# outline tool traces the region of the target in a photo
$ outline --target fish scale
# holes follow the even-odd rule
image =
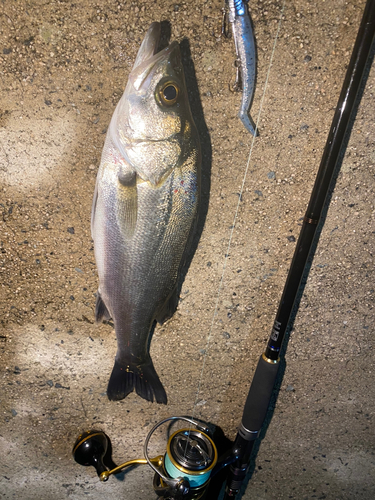
[[[148,401],[167,402],[167,396],[153,365],[149,352],[151,336],[156,321],[162,323],[174,313],[178,302],[178,278],[185,261],[196,226],[200,193],[200,172],[201,154],[198,134],[190,111],[179,46],[175,41],[165,49],[156,53],[160,32],[160,23],[152,23],[140,48],[124,93],[116,108],[108,130],[97,178],[92,211],[92,233],[99,278],[96,312],[97,321],[113,318],[117,342],[115,362],[106,393],[111,400],[121,400],[134,390]]]

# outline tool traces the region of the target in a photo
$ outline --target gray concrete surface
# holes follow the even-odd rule
[[[227,88],[234,75],[234,49],[232,41],[219,39],[222,1],[69,1],[5,0],[0,6],[0,126],[1,358],[0,497],[6,499],[154,499],[151,470],[141,467],[101,485],[92,469],[76,465],[70,453],[77,435],[86,428],[101,428],[111,437],[115,462],[142,456],[143,439],[156,422],[170,415],[191,414],[220,425],[230,439],[235,436],[253,370],[268,338],[352,49],[363,10],[363,0],[286,0],[272,66],[270,60],[281,13],[282,1],[250,1],[258,52],[258,74],[252,116],[256,119],[260,109],[260,135],[254,143],[224,274],[223,266],[252,141],[237,116],[241,97]],[[169,323],[157,328],[152,343],[152,356],[170,400],[167,406],[152,405],[133,395],[120,402],[108,402],[105,392],[116,348],[112,326],[93,324],[97,278],[89,227],[92,196],[106,129],[148,25],[154,20],[169,20],[173,39],[188,39],[199,92],[195,92],[193,75],[189,72],[191,99],[201,133],[204,156],[204,198],[208,216],[182,290],[179,308]],[[374,180],[375,148],[374,99],[375,71],[371,69],[287,348],[285,371],[271,421],[261,440],[253,475],[242,498],[267,500],[288,499],[369,500],[375,498],[374,413]],[[166,432],[156,434],[150,454],[162,453]]]

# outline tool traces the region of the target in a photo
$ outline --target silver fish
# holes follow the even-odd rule
[[[91,229],[99,278],[96,312],[97,321],[113,318],[117,340],[117,350],[114,367],[108,384],[107,395],[110,400],[121,400],[134,390],[146,400],[167,404],[167,396],[153,365],[149,352],[149,346],[155,321],[161,323],[171,316],[177,307],[177,284],[179,272],[184,263],[196,224],[200,192],[200,168],[201,158],[199,138],[190,109],[178,42],[174,42],[156,54],[160,35],[160,23],[153,23],[147,32],[139,50],[124,93],[115,110],[107,134],[97,178],[92,210]]]

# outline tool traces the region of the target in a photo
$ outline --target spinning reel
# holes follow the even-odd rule
[[[79,436],[73,448],[73,456],[76,462],[83,466],[94,466],[101,481],[107,481],[110,475],[118,473],[124,469],[133,465],[148,464],[155,472],[153,486],[157,495],[162,498],[172,500],[197,500],[202,498],[208,485],[212,471],[218,460],[217,448],[208,433],[208,429],[200,423],[187,417],[171,417],[161,421],[153,427],[147,436],[144,445],[144,459],[135,459],[124,463],[110,470],[106,466],[103,460],[108,450],[109,441],[104,432],[97,430],[86,431]],[[148,444],[152,435],[158,427],[165,423],[178,420],[183,420],[193,425],[196,429],[182,429],[175,432],[168,438],[166,453],[153,458],[148,456]]]

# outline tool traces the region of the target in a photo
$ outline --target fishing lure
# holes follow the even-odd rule
[[[225,19],[228,12],[228,17],[235,45],[236,55],[236,59],[235,63],[236,69],[236,80],[233,87],[235,91],[242,88],[242,100],[240,110],[238,115],[246,128],[252,135],[257,136],[257,130],[250,116],[250,108],[253,100],[256,72],[256,58],[255,41],[247,4],[247,0],[225,0],[224,16],[222,34],[228,35]]]

